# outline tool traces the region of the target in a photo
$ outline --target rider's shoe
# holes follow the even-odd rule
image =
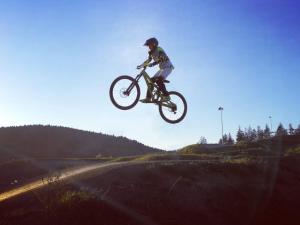
[[[141,100],[140,101],[140,102],[145,103],[152,103],[151,99],[150,98],[146,98]]]
[[[165,102],[170,101],[170,96],[164,95],[161,97],[161,102]]]

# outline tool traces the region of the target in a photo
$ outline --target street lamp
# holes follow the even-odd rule
[[[270,124],[271,132],[272,134],[272,116],[269,116]]]
[[[222,131],[222,135],[221,140],[223,145],[223,115],[222,115],[224,108],[223,107],[219,107],[218,110],[221,111],[221,123]]]

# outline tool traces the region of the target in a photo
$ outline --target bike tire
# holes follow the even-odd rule
[[[112,83],[110,87],[109,93],[110,97],[111,100],[114,106],[122,110],[128,110],[134,107],[138,102],[140,98],[140,88],[136,80],[130,76],[126,75],[124,75],[116,78]],[[137,92],[136,98],[133,103],[128,106],[122,106],[118,104],[114,98],[113,94],[114,88],[117,82],[124,79],[126,79],[132,81],[132,82],[136,88]]]
[[[183,95],[178,92],[174,91],[170,91],[169,94],[170,95],[177,95],[182,101],[184,105],[184,109],[183,114],[179,118],[175,120],[171,120],[166,117],[163,112],[162,106],[163,105],[159,104],[159,111],[160,115],[162,118],[164,120],[169,123],[174,124],[181,122],[185,117],[187,113],[187,103]]]

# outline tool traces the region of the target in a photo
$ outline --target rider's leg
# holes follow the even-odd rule
[[[164,78],[161,76],[159,76],[156,81],[157,85],[158,84],[160,91],[164,94],[162,95],[169,96],[169,94],[167,90],[166,91],[166,87],[163,81],[164,81]]]
[[[144,103],[150,103],[151,101],[152,94],[153,88],[154,87],[148,87],[147,91],[146,98],[141,100],[140,101]],[[153,82],[155,82],[154,78],[152,81]]]
[[[140,102],[145,103],[151,103],[152,102],[151,99],[151,91],[148,89],[147,91],[146,98],[145,98],[141,100],[140,101]]]
[[[162,99],[162,101],[167,101],[170,99],[164,83],[163,80],[172,72],[173,68],[163,68],[165,69],[160,69],[153,77],[152,79],[158,84],[160,90],[163,94]],[[140,101],[144,103],[151,103],[152,91],[153,90],[149,89],[148,88],[146,98],[141,100]]]
[[[152,103],[151,99],[152,95],[152,91],[154,91],[152,89],[148,87],[147,91],[146,98],[145,98],[141,100],[140,101],[140,102],[145,103]]]
[[[152,84],[149,88],[148,86],[147,93],[146,98],[147,98],[151,99],[152,95],[153,87]],[[156,80],[151,78],[152,82],[156,82],[154,81]]]
[[[167,91],[164,83],[163,80],[165,80],[170,73],[172,72],[173,68],[171,68],[167,67],[169,68],[160,69],[154,76],[154,78],[158,79],[156,81],[156,82],[158,85],[160,90],[163,94],[164,96],[169,97],[169,95],[168,91]],[[166,98],[167,101],[170,98]]]

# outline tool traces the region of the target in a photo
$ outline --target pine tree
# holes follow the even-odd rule
[[[264,139],[264,132],[259,125],[257,128],[257,140],[261,140]]]
[[[228,140],[227,143],[230,144],[234,144],[234,140],[229,132],[228,136]]]
[[[269,126],[268,127],[267,123],[263,133],[264,137],[264,139],[267,139],[271,137],[271,134]]]
[[[295,130],[290,122],[289,127],[289,135],[294,135],[295,131]]]
[[[250,142],[254,141],[256,138],[256,133],[255,129],[252,129],[251,126],[249,126],[246,132],[247,141]]]
[[[245,133],[241,130],[240,126],[239,126],[236,136],[236,140],[237,142],[244,141],[245,141]]]
[[[223,144],[221,137],[219,140],[219,144]]]
[[[223,137],[223,143],[226,144],[228,143],[228,138],[227,134],[224,134]]]
[[[245,135],[245,141],[249,142],[250,140],[250,133],[252,132],[249,132],[249,127],[247,130],[246,127],[244,131]]]
[[[300,135],[300,123],[297,128],[296,130],[295,128],[294,134],[296,135]]]
[[[284,128],[283,124],[281,122],[278,126],[276,133],[276,136],[282,136],[287,135],[287,132]]]
[[[199,141],[198,144],[207,144],[207,141],[205,137],[203,136],[201,136]]]
[[[256,141],[257,139],[257,131],[254,129],[252,129],[251,134],[251,141]]]

